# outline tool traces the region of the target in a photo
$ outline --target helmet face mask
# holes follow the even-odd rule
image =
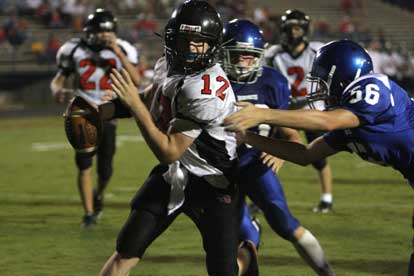
[[[307,80],[310,84],[310,90],[307,97],[309,104],[312,109],[317,109],[317,102],[323,101],[325,105],[325,110],[331,110],[336,108],[339,104],[339,98],[334,95],[330,95],[330,85],[324,80],[318,77],[308,76]]]
[[[234,20],[225,25],[224,32],[224,42],[221,60],[225,72],[226,72],[233,82],[240,83],[255,83],[260,75],[261,77],[264,60],[264,39],[259,28],[248,20]]]
[[[207,2],[203,1],[190,0],[185,2],[178,7],[173,13],[165,28],[165,51],[168,64],[173,71],[178,71],[187,74],[191,74],[209,67],[215,63],[216,56],[221,45],[222,31],[222,24],[218,13]]]
[[[257,81],[256,80],[261,74],[263,63],[264,54],[264,50],[259,48],[242,46],[228,46],[223,51],[223,66],[226,73],[236,82],[245,82],[249,83]],[[249,65],[245,65],[240,61],[246,59]]]

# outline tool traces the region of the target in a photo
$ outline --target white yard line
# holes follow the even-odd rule
[[[14,201],[15,200],[28,200],[26,201],[35,200],[61,200],[80,201],[78,194],[54,194],[46,193],[48,194],[34,193],[15,193],[11,192],[9,193],[5,192],[0,194],[0,200]],[[336,202],[336,208],[343,209],[353,209],[357,208],[372,209],[381,209],[388,208],[392,209],[401,208],[413,208],[413,204],[405,203],[388,203],[384,202],[376,203],[349,203],[345,202],[341,203]],[[106,199],[112,199],[118,202],[123,200],[128,204],[134,194],[126,195],[125,192],[134,192],[139,188],[127,187],[120,187],[116,189],[121,193],[106,193],[105,196]],[[312,208],[312,202],[294,201],[289,201],[288,206],[293,207],[297,207]]]
[[[67,142],[36,142],[31,144],[31,151],[34,152],[39,152],[54,151],[59,150],[70,149],[71,147],[69,143]],[[117,141],[117,147],[121,147],[123,146],[125,142],[143,142],[144,140],[142,136],[138,135],[134,136],[130,135],[120,135],[116,137]]]

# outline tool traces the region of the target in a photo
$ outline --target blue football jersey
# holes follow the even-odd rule
[[[353,152],[357,153],[362,159],[382,165],[387,166],[391,166],[402,173],[412,186],[414,182],[414,122],[413,99],[408,96],[407,92],[386,76],[381,74],[368,74],[354,81],[347,87],[342,95],[341,102],[341,108],[349,110],[359,117],[362,123],[359,127],[350,129],[338,130],[328,133],[324,137],[325,141],[333,148],[337,150]]]
[[[280,109],[287,109],[290,95],[291,93],[286,78],[276,70],[270,67],[264,66],[260,77],[258,77],[257,81],[253,83],[237,83],[230,80],[234,92],[238,101],[246,101],[263,108]],[[238,153],[240,160],[240,165],[243,166],[253,161],[257,160],[260,155],[261,151],[244,144],[238,147]],[[264,136],[268,136],[273,132],[273,128],[266,124],[262,124],[250,130]]]

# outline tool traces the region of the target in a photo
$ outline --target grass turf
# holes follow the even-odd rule
[[[105,213],[98,226],[92,229],[81,229],[80,224],[82,210],[76,186],[76,172],[73,153],[65,139],[62,118],[48,117],[44,118],[0,120],[0,142],[2,146],[0,164],[0,259],[1,275],[37,276],[74,275],[97,275],[102,265],[113,251],[117,234],[128,213],[128,203],[156,161],[144,142],[137,139],[139,132],[132,121],[124,120],[120,122],[118,132],[119,145],[114,163],[114,175],[106,192]],[[334,213],[325,215],[314,214],[309,211],[319,198],[319,189],[316,174],[312,167],[303,168],[292,164],[286,164],[282,169],[280,175],[292,213],[318,237],[337,275],[406,275],[407,263],[411,248],[412,233],[410,220],[414,199],[412,190],[398,173],[389,168],[369,164],[348,153],[342,153],[330,159],[334,177]],[[185,216],[181,216],[149,249],[142,262],[133,271],[130,275],[167,276],[206,275],[200,237],[194,225]],[[299,257],[291,245],[274,234],[261,215],[258,215],[263,227],[263,243],[259,252],[261,275],[314,275]]]

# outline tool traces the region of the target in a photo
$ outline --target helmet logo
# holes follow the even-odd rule
[[[247,42],[243,42],[237,41],[236,44],[237,47],[246,48],[250,48],[254,47],[253,43]]]
[[[197,33],[201,33],[201,26],[195,25],[193,25],[181,24],[179,29],[180,31],[180,32]]]
[[[105,22],[103,22],[99,23],[99,27],[102,29],[105,29],[110,30],[114,28],[114,26],[113,22],[107,21]]]

